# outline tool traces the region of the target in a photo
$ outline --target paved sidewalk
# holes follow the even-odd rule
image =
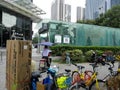
[[[2,60],[0,60],[0,90],[6,90],[5,86],[6,76],[6,53],[4,53],[2,56]],[[68,66],[70,65],[64,64],[60,64],[52,62],[51,65],[55,65],[59,67],[59,73],[64,72],[64,69],[69,69],[73,71],[76,70],[76,67],[72,65]],[[41,54],[36,52],[36,49],[32,49],[32,61],[33,59],[36,63],[35,67],[36,65],[36,68],[34,69],[38,70],[39,62],[39,61],[41,58]],[[98,77],[98,78],[102,78],[108,73],[109,73],[107,68],[109,67],[106,66],[100,66],[98,69],[99,74]],[[81,63],[81,65],[85,66],[85,69],[90,70],[93,68],[88,64],[90,63]],[[114,69],[116,70],[118,66],[118,63],[115,63],[115,68]],[[58,57],[52,57],[53,61],[54,60],[58,58],[61,59]],[[4,52],[6,52],[6,51],[7,50],[3,49]]]
[[[0,55],[0,90],[6,90],[5,83],[6,85],[6,48],[1,48],[0,51],[1,52]],[[36,63],[36,70],[38,70],[38,69],[39,62],[41,58],[41,53],[37,53],[37,49],[32,49],[32,61],[33,59]],[[1,53],[2,53],[2,54],[1,55]]]
[[[5,86],[6,74],[6,49],[4,48],[5,49],[0,49],[0,90],[6,90]]]

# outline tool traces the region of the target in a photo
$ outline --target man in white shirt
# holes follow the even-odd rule
[[[51,50],[47,47],[49,46],[45,46],[43,51],[42,54],[42,58],[46,59],[47,65],[49,68],[50,66],[51,61],[48,61],[48,57],[50,56]]]

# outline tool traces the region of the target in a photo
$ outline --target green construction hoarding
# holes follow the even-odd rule
[[[58,21],[54,21],[50,20],[46,22],[44,20],[43,22],[41,21],[37,26],[37,28],[41,28],[43,27],[39,24],[46,23],[50,24],[49,25],[48,29],[46,33],[47,33],[47,37],[50,42],[61,44],[67,44],[83,46],[120,46],[120,28],[114,28],[99,26],[95,25],[81,24],[66,22]],[[42,34],[41,32],[40,34]]]

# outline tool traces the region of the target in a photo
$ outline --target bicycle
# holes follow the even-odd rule
[[[49,72],[47,74],[52,76],[52,79],[53,83],[51,87],[51,90],[77,90],[80,88],[78,87],[77,86],[77,84],[72,82],[74,81],[73,80],[71,74],[71,70],[69,69],[65,69],[65,72],[56,74],[56,71],[54,69],[50,68],[47,70]],[[73,88],[73,86],[75,86],[77,87]]]
[[[78,77],[77,78],[79,77],[80,79],[77,83],[77,88],[80,88],[77,90],[82,90],[80,89],[84,90],[82,89],[87,90],[107,90],[107,86],[105,81],[102,80],[97,78],[98,72],[97,73],[95,69],[99,66],[97,66],[97,62],[94,63],[89,65],[91,65],[93,69],[93,71],[88,70],[87,72],[87,70],[84,72],[83,73],[81,68],[81,71],[80,72],[76,71],[72,74],[74,79],[74,74],[77,74]],[[79,66],[75,64],[75,66],[79,67],[81,66]],[[76,88],[76,86],[74,86],[71,88]],[[82,68],[84,67],[80,67]]]
[[[113,70],[114,66],[114,61],[110,62],[113,64],[111,65],[110,63],[106,62],[105,64],[109,66],[108,69],[110,73],[106,75],[103,79],[105,81],[107,85],[107,90],[116,90],[120,89],[120,66],[119,66],[117,71]]]
[[[83,73],[83,70],[85,67],[81,65],[78,65],[74,63],[72,63],[76,68],[77,66],[77,70],[72,72],[72,76],[73,82],[71,83],[75,84],[79,84],[80,83],[84,86],[83,84],[82,83],[85,83],[86,82],[90,79],[93,72],[89,70],[85,70]],[[76,86],[77,86],[78,85],[76,85]],[[86,87],[84,87],[84,88],[85,88]]]
[[[48,68],[46,72],[47,72],[47,75],[43,81],[43,84],[45,84],[49,86],[49,89],[46,90],[72,90],[70,89],[71,85],[71,80],[72,82],[71,76],[71,72],[70,74],[71,70],[67,69],[65,69],[65,72],[61,73],[58,74],[56,70],[54,68],[50,67],[51,68]],[[52,85],[49,85],[50,84]]]

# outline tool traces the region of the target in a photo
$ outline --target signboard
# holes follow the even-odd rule
[[[70,42],[70,37],[67,35],[65,35],[63,39],[63,43],[65,43],[69,44]]]
[[[55,35],[55,43],[62,43],[62,36],[60,35]]]

